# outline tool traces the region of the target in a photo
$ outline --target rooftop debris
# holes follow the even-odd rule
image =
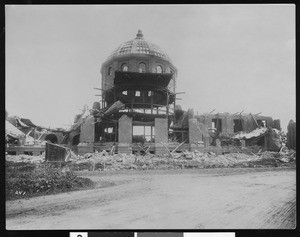
[[[6,141],[10,140],[9,139],[9,137],[11,137],[17,140],[22,140],[24,144],[33,145],[34,143],[34,139],[26,134],[24,133],[9,122],[6,120],[5,128],[6,134]]]
[[[232,138],[235,139],[249,139],[260,136],[266,133],[268,129],[265,127],[261,127],[263,128],[258,128],[254,130],[253,131],[248,133],[246,132],[240,132],[233,136]]]

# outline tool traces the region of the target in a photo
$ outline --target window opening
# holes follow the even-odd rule
[[[234,133],[241,131],[243,131],[242,120],[240,119],[234,119],[233,122]]]
[[[156,68],[156,72],[158,73],[162,73],[163,71],[163,69],[159,64]]]
[[[267,123],[266,120],[257,120],[257,124],[262,127],[267,127]]]
[[[132,138],[133,143],[141,143],[150,142],[154,142],[154,126],[133,126],[133,140]]]
[[[110,76],[112,73],[112,68],[110,66],[108,69],[108,75]]]
[[[124,71],[128,71],[128,67],[125,62],[123,65],[122,63],[121,70]]]
[[[212,129],[216,130],[217,131],[222,132],[222,119],[216,118],[217,119],[212,119]]]
[[[80,134],[78,134],[74,136],[72,140],[72,144],[74,145],[78,145],[80,142]]]
[[[146,64],[144,63],[140,63],[139,66],[139,72],[142,73],[146,73]]]
[[[45,141],[50,141],[52,143],[57,143],[58,141],[57,136],[53,134],[49,134],[45,137]]]

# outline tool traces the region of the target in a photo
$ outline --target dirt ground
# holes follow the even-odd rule
[[[290,229],[296,227],[296,171],[292,168],[213,168],[215,169],[151,170],[138,170],[106,172],[101,171],[89,172],[77,172],[80,176],[89,178],[98,183],[94,189],[71,192],[6,202],[6,229],[10,230],[47,229],[179,229],[247,229],[255,228],[270,229]]]

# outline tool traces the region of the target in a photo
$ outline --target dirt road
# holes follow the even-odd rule
[[[6,228],[10,230],[25,229],[170,229],[244,229],[253,228],[274,229],[278,228],[282,229],[295,228],[296,176],[296,169],[280,168],[241,169],[235,168],[225,168],[221,169],[169,170],[102,172],[84,172],[78,173],[84,177],[88,177],[99,183],[95,189],[33,198],[26,200],[7,201],[6,206]],[[100,180],[115,183],[112,187],[100,188]]]

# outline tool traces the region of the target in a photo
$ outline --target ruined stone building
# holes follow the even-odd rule
[[[212,151],[219,154],[224,153],[223,145],[228,138],[232,139],[236,133],[247,133],[260,128],[275,128],[280,131],[280,120],[274,120],[270,117],[257,114],[245,114],[238,112],[234,114],[224,113],[208,113],[195,116],[192,108],[185,111],[176,103],[176,85],[177,69],[168,56],[160,47],[144,39],[143,33],[139,30],[135,38],[123,43],[114,50],[103,63],[100,70],[102,78],[101,83],[101,88],[96,88],[100,93],[100,100],[95,102],[90,110],[85,106],[81,114],[75,116],[74,125],[67,131],[61,131],[49,130],[45,133],[34,129],[36,138],[43,136],[52,143],[56,143],[71,147],[80,154],[103,150],[121,153],[147,152],[154,153],[159,155],[184,150],[207,152]],[[259,145],[266,146],[266,129],[262,129],[258,134],[255,141]]]
[[[92,152],[96,150],[108,150],[113,149],[119,153],[129,153],[146,150],[156,154],[164,154],[175,149],[182,150],[191,150],[195,149],[206,151],[220,149],[217,137],[221,135],[230,135],[242,131],[249,132],[258,127],[275,127],[280,129],[280,121],[275,121],[270,117],[249,114],[247,115],[241,113],[231,114],[226,113],[206,114],[195,116],[192,109],[184,111],[176,103],[176,82],[177,70],[168,56],[160,47],[145,40],[140,29],[135,38],[122,44],[114,50],[101,67],[102,80],[101,85],[101,101],[95,102],[89,114],[87,110],[77,117],[67,140],[70,145],[77,145],[79,153]]]
[[[136,143],[150,143],[149,151],[161,153],[164,148],[161,142],[168,143],[168,129],[173,117],[174,113],[176,95],[175,90],[177,70],[165,52],[158,46],[145,40],[141,31],[138,32],[135,38],[122,44],[115,50],[112,53],[102,65],[101,69],[102,81],[101,87],[102,101],[94,103],[92,113],[79,123],[80,125],[76,131],[71,134],[69,141],[73,141],[79,138],[78,151],[82,152],[106,149],[113,146],[121,153],[129,153],[140,148],[134,145]]]

